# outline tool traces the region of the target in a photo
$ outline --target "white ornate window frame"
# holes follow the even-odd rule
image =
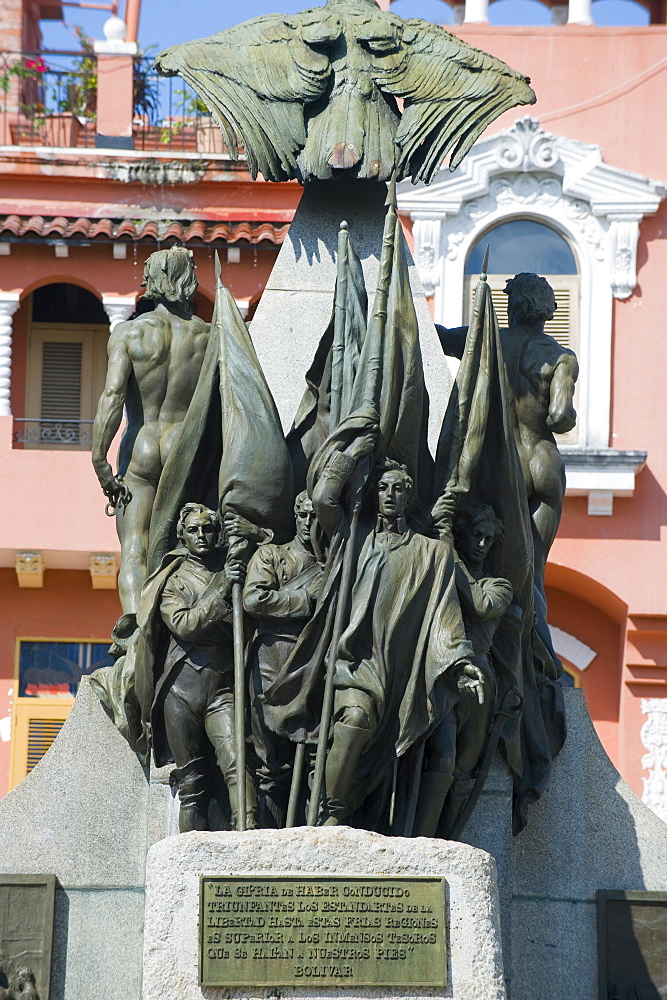
[[[509,129],[478,142],[454,174],[442,169],[430,187],[403,182],[399,187],[399,211],[412,219],[415,259],[426,294],[434,297],[434,321],[452,328],[463,324],[465,262],[470,248],[489,228],[518,217],[551,226],[568,241],[578,262],[581,286],[579,345],[580,368],[579,443],[572,449],[576,467],[568,477],[568,493],[589,495],[589,513],[611,514],[613,497],[633,495],[635,473],[643,466],[644,453],[621,453],[609,448],[610,424],[613,298],[628,299],[637,283],[636,256],[640,224],[644,216],[655,214],[667,191],[666,185],[603,163],[601,147],[543,132],[536,120],[526,117]],[[593,461],[595,452],[605,461]],[[582,451],[591,459],[582,461]]]

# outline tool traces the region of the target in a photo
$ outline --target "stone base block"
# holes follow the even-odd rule
[[[351,1000],[380,996],[397,1000],[437,996],[461,1000],[505,1000],[496,870],[494,860],[484,852],[468,845],[420,838],[414,840],[391,838],[345,827],[335,828],[302,828],[278,831],[261,830],[244,833],[192,833],[167,839],[154,845],[148,853],[144,950],[143,1000],[244,1000],[251,997],[315,998],[341,996]],[[446,879],[446,939],[448,958],[446,990],[396,989],[289,987],[284,988],[202,989],[198,983],[198,927],[200,875],[256,876],[267,875],[392,876],[437,876]]]
[[[146,854],[149,804],[148,776],[105,712],[84,676],[73,709],[57,739],[33,771],[0,802],[0,869],[7,874],[55,874],[57,881],[49,1000],[116,1000],[139,1000],[141,981],[144,870]]]

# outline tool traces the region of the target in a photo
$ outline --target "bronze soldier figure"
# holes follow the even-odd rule
[[[251,681],[251,717],[254,746],[260,761],[258,780],[260,795],[260,820],[262,826],[284,827],[294,756],[294,743],[274,733],[265,725],[262,695],[278,676],[307,621],[313,613],[320,587],[323,569],[314,551],[313,540],[317,526],[312,502],[305,491],[297,496],[295,503],[296,537],[285,545],[266,544],[259,547],[252,557],[248,566],[243,598],[246,612],[259,619],[249,658]]]
[[[336,651],[333,741],[327,758],[325,783],[326,801],[325,824],[337,825],[350,816],[382,781],[389,766],[427,734],[437,721],[436,690],[440,676],[451,672],[461,689],[477,690],[481,671],[469,661],[473,651],[466,638],[455,586],[453,547],[446,542],[415,533],[406,518],[414,486],[405,466],[386,458],[377,468],[372,490],[373,508],[367,520],[351,602],[349,621]],[[375,435],[368,433],[332,456],[313,493],[313,502],[319,521],[330,536],[344,513],[339,499],[358,462],[374,448]]]
[[[506,579],[484,576],[484,561],[496,540],[502,536],[503,525],[488,504],[465,504],[458,512],[454,522],[454,542],[456,549],[456,586],[467,636],[473,647],[472,664],[477,668],[479,685],[476,692],[469,687],[448,694],[449,709],[425,744],[425,765],[421,777],[414,833],[420,836],[447,835],[453,829],[470,793],[471,775],[481,758],[492,716],[497,685],[492,666],[490,652],[495,632],[512,601],[512,587]],[[468,697],[469,693],[477,693],[477,698]]]
[[[235,821],[237,771],[234,748],[234,716],[231,588],[235,582],[242,583],[246,572],[243,563],[232,559],[223,562],[218,546],[221,527],[218,515],[200,504],[190,502],[181,510],[176,533],[188,552],[164,583],[159,606],[160,615],[171,636],[161,674],[156,684],[153,720],[156,760],[161,758],[161,748],[166,743],[176,764],[172,776],[177,782],[180,800],[179,829],[183,832],[208,829],[208,810],[211,791],[211,776],[208,758],[211,746],[228,791],[232,813]],[[247,829],[256,827],[256,798],[251,778],[246,774]],[[163,725],[156,717],[156,707]]]

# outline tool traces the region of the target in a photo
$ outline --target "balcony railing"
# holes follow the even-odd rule
[[[97,90],[96,57],[92,51],[72,54],[0,53],[0,145],[89,148],[96,146]],[[221,133],[194,92],[179,78],[162,78],[153,68],[152,59],[140,56],[134,58],[134,81],[133,136],[135,149],[149,151],[188,152],[208,155],[225,152]]]
[[[82,420],[61,420],[29,418],[20,418],[14,417],[13,446],[21,446],[29,448],[66,448],[82,450],[90,450],[92,446],[92,419]]]

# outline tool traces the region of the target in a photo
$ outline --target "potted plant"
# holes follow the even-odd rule
[[[179,100],[178,109],[180,113],[179,117],[170,120],[168,126],[162,130],[161,141],[168,142],[174,137],[182,133],[184,129],[189,127],[194,129],[196,147],[196,151],[207,154],[218,154],[226,151],[222,134],[217,124],[211,116],[204,102],[190,90],[181,89],[174,91]]]

